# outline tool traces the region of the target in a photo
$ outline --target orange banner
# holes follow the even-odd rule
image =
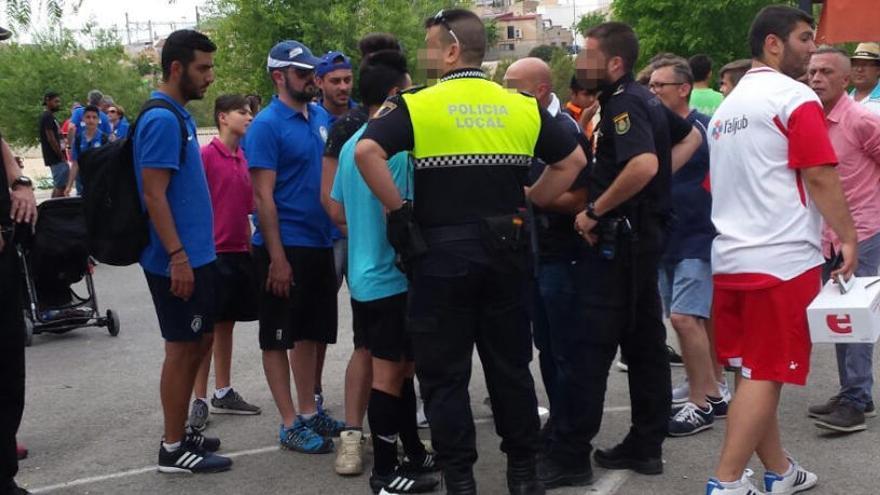
[[[817,42],[823,44],[835,44],[847,42],[875,42],[880,41],[880,0],[825,0],[818,28]]]

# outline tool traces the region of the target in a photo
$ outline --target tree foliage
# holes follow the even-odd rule
[[[711,56],[717,66],[736,59],[749,57],[747,34],[753,18],[760,9],[768,5],[782,3],[795,4],[790,0],[614,0],[612,7],[615,19],[628,23],[635,29],[640,41],[640,66],[644,65],[655,53],[670,52],[686,57],[698,53],[705,53]]]
[[[424,75],[415,72],[418,50],[424,43],[423,20],[453,2],[445,0],[214,0],[211,5],[213,30],[210,35],[217,44],[216,67],[217,80],[207,99],[212,100],[211,96],[224,92],[255,92],[267,97],[274,92],[265,68],[267,54],[270,48],[280,40],[295,39],[304,43],[318,56],[330,50],[340,50],[352,57],[354,65],[360,62],[357,47],[358,40],[364,35],[373,32],[389,32],[395,34],[405,49],[415,82],[424,82]]]
[[[31,25],[34,19],[34,16],[39,14],[41,9],[44,11],[50,23],[55,24],[60,21],[66,8],[70,7],[75,11],[79,9],[83,0],[5,0],[5,13],[13,29],[18,28],[25,28]]]
[[[594,11],[581,16],[577,23],[575,28],[577,33],[581,36],[584,37],[589,29],[608,20],[608,15],[600,11]]]
[[[149,83],[144,81],[134,64],[128,59],[119,43],[106,36],[95,49],[87,50],[77,44],[68,32],[57,38],[40,38],[37,44],[29,45],[11,44],[0,49],[0,64],[4,72],[0,82],[0,101],[4,101],[4,111],[0,113],[0,126],[6,139],[16,145],[22,146],[38,144],[38,119],[43,110],[42,99],[44,92],[51,89],[61,93],[63,108],[57,115],[60,121],[68,116],[71,102],[84,100],[88,91],[96,88],[113,97],[115,101],[124,107],[129,115],[133,115],[150,93]]]
[[[539,45],[532,49],[528,54],[529,57],[534,57],[539,58],[543,60],[549,64],[557,53],[565,54],[565,52],[562,48],[554,46],[546,45]]]

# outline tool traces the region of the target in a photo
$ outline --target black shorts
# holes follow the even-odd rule
[[[214,321],[221,322],[235,322],[254,321],[258,319],[258,291],[257,276],[253,260],[249,252],[239,253],[218,253],[216,262],[218,279],[217,284],[217,315]]]
[[[406,330],[407,314],[407,292],[368,302],[351,301],[355,347],[366,347],[370,350],[372,357],[397,362],[404,358],[408,361],[413,361],[413,355],[410,337]],[[366,345],[358,346],[359,341]]]
[[[337,337],[337,295],[333,248],[284,247],[285,253],[293,272],[294,284],[290,287],[290,298],[278,298],[265,289],[270,259],[264,246],[254,246],[254,259],[257,270],[257,280],[260,286],[258,310],[260,346],[262,350],[285,350],[293,348],[295,342],[305,340],[334,345]]]
[[[190,299],[185,301],[173,295],[170,290],[171,284],[170,277],[144,272],[153,301],[162,336],[167,342],[193,342],[201,340],[203,334],[212,332],[216,308],[216,293],[215,289],[217,278],[215,261],[194,269],[194,288]]]

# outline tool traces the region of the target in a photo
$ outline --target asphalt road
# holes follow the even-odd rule
[[[367,475],[342,479],[333,472],[334,455],[312,456],[277,450],[278,417],[262,374],[255,324],[241,324],[236,330],[233,375],[234,387],[252,402],[264,407],[261,417],[213,416],[208,433],[223,438],[223,452],[234,455],[234,470],[216,475],[161,475],[154,470],[161,431],[158,384],[163,345],[143,275],[138,266],[122,268],[99,266],[95,275],[100,305],[118,311],[123,326],[119,337],[111,338],[105,329],[82,329],[63,335],[37,335],[28,351],[27,404],[19,438],[30,450],[30,457],[21,464],[18,482],[36,493],[71,494],[230,494],[311,493],[368,494]],[[835,391],[836,378],[832,348],[824,344],[814,348],[812,374],[808,388],[786,388],[780,415],[786,447],[808,468],[818,473],[821,483],[814,494],[880,494],[880,470],[876,467],[880,452],[880,423],[872,419],[868,431],[847,436],[823,435],[804,415],[808,404],[825,399]],[[723,420],[714,429],[689,438],[668,440],[665,445],[665,475],[653,477],[596,469],[596,482],[590,487],[553,491],[559,495],[604,494],[703,494],[706,479],[712,472],[723,436]],[[480,457],[476,470],[481,494],[505,494],[504,460],[489,412],[482,403],[487,393],[476,355],[471,395],[477,426]],[[340,343],[328,351],[324,388],[327,405],[336,416],[342,413],[342,378],[351,347],[350,310],[344,288],[340,295]],[[617,442],[627,430],[629,415],[626,374],[612,370],[602,431],[594,443],[601,448]],[[674,369],[674,382],[682,377],[683,369]],[[752,463],[758,477],[763,473],[758,464]],[[539,389],[539,400],[546,405],[543,389]]]

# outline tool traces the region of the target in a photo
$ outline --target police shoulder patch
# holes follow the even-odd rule
[[[630,118],[628,112],[624,112],[612,118],[615,130],[618,135],[622,135],[627,133],[630,130],[631,126]]]
[[[372,119],[378,119],[383,117],[387,115],[396,109],[398,105],[394,102],[389,99],[384,102],[371,118]]]

